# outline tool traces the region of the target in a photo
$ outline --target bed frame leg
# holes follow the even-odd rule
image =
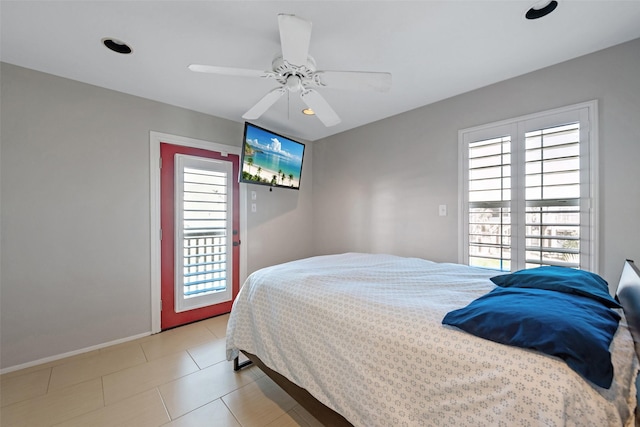
[[[239,362],[239,357],[238,355],[235,359],[234,357],[234,368],[233,366],[234,371],[238,371],[243,368],[247,366],[251,365],[254,363],[250,360],[248,360],[243,362]]]

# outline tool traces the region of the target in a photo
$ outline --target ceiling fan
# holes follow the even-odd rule
[[[317,71],[314,59],[308,54],[312,22],[291,14],[278,14],[278,21],[282,51],[272,62],[272,71],[265,71],[217,66],[192,64],[188,67],[191,71],[224,75],[250,77],[258,77],[276,80],[281,85],[270,91],[241,117],[247,120],[254,120],[260,117],[286,93],[298,93],[303,101],[327,127],[340,123],[341,119],[324,98],[314,87],[325,87],[358,90],[388,91],[391,86],[391,74],[382,72],[338,71]]]

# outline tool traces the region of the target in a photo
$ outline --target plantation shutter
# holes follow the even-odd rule
[[[469,265],[489,265],[504,270],[510,270],[511,250],[511,141],[510,135],[491,139],[471,142],[468,146],[469,159],[468,164],[469,171],[468,186],[469,208],[468,218],[469,222]]]
[[[594,156],[595,134],[592,130],[595,125],[595,111],[597,106],[595,101],[570,107],[461,131],[461,194],[463,218],[461,261],[470,265],[509,271],[545,265],[554,265],[593,270],[596,265],[596,216],[594,200],[597,180]]]
[[[555,265],[580,268],[580,123],[572,123],[566,125],[548,128],[526,133],[525,138],[525,185],[526,207],[525,226],[526,250],[525,259],[527,268],[543,265]]]

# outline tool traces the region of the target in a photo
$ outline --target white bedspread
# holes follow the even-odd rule
[[[231,361],[241,349],[257,355],[268,366],[307,390],[323,403],[341,414],[355,426],[619,426],[632,424],[635,405],[635,379],[638,363],[624,316],[611,347],[615,376],[613,386],[608,390],[590,384],[559,359],[536,352],[498,344],[440,324],[446,312],[462,307],[495,287],[489,280],[497,272],[459,265],[393,256],[349,253],[311,258],[266,268],[252,274],[245,283],[233,307],[227,330],[227,356]]]

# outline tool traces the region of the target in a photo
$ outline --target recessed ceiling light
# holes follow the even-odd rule
[[[114,38],[103,38],[102,43],[109,49],[115,52],[122,54],[130,54],[133,50],[124,42]]]
[[[306,115],[315,115],[315,113],[312,109],[308,108],[307,108],[303,110],[302,109],[302,113]]]
[[[544,0],[537,3],[533,6],[526,12],[525,17],[530,20],[538,19],[543,17],[549,14],[555,10],[559,3],[555,0]]]

